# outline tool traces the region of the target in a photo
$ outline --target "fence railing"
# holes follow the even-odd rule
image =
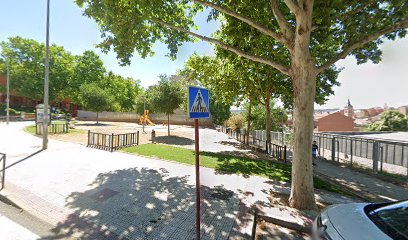
[[[375,172],[381,172],[385,171],[402,175],[408,175],[408,142],[373,138],[349,135],[336,134],[332,133],[314,133],[313,138],[317,143],[319,147],[319,154],[334,161],[348,162],[352,166],[357,164],[366,167],[371,168]],[[266,140],[267,136],[265,130],[252,130],[249,134],[249,140],[245,139],[246,129],[232,130],[224,126],[219,126],[220,130],[229,135],[228,136],[248,145],[255,145],[267,152],[275,157],[281,157],[278,159],[288,159],[282,157],[284,151],[286,155],[292,153],[288,148],[292,148],[291,143],[292,136],[290,133],[274,132],[270,131],[271,137],[271,142],[269,145]],[[281,149],[285,147],[286,145],[286,149]]]
[[[113,134],[115,133],[110,134],[91,132],[92,131],[88,130],[88,138],[87,147],[91,147],[104,150],[111,151],[111,152],[119,149],[124,147],[128,147],[132,146],[139,145],[139,131],[133,133],[117,134]]]
[[[0,190],[2,190],[4,188],[5,184],[5,172],[6,158],[6,154],[0,153],[0,169],[1,167],[0,172]]]
[[[325,156],[328,150],[332,161],[348,161],[352,167],[354,163],[370,165],[374,172],[382,172],[387,164],[387,167],[391,172],[403,174],[399,168],[405,168],[405,174],[408,175],[408,142],[402,142],[383,139],[348,136],[344,135],[327,133],[315,133],[313,136],[313,140],[315,140],[319,146],[319,154]]]
[[[48,127],[48,132],[54,134],[68,133],[69,131],[69,123],[51,123]],[[43,125],[41,124],[36,124],[36,133],[37,135],[41,135],[43,130]]]
[[[249,136],[247,138],[247,133],[246,129],[241,129],[233,130],[224,126],[217,126],[221,131],[225,133],[231,138],[233,138],[242,143],[248,145],[252,146],[256,146],[257,148],[262,150],[278,160],[282,160],[286,162],[288,157],[287,145],[281,144],[285,142],[283,141],[276,143],[272,141],[268,143],[266,136],[265,131],[259,130],[254,130],[249,132]]]
[[[283,161],[287,162],[287,146],[285,145],[280,145],[272,143],[269,143],[268,150],[268,154],[273,155],[271,156],[279,160],[283,160]]]

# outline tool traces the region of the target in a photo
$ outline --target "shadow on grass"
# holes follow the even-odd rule
[[[195,141],[189,138],[176,136],[157,136],[159,137],[155,137],[155,142],[158,143],[172,145],[193,145]]]
[[[91,185],[89,190],[82,192],[75,192],[66,198],[66,206],[74,211],[64,221],[59,223],[53,230],[53,235],[42,239],[121,239],[195,239],[195,186],[190,184],[188,177],[170,176],[166,169],[155,170],[144,168],[130,168],[99,174]],[[241,234],[237,229],[253,217],[250,213],[240,217],[236,214],[241,207],[240,200],[235,193],[226,189],[222,186],[211,187],[201,186],[201,239],[227,239],[231,238],[244,239],[251,239],[247,234]]]
[[[221,142],[217,142],[223,145],[235,147],[235,148],[245,150],[250,150],[251,148],[250,146],[243,144],[239,142],[227,141],[219,141]]]
[[[290,181],[291,171],[291,166],[286,164],[276,162],[272,162],[268,160],[254,159],[250,159],[246,157],[237,156],[233,156],[222,153],[202,152],[201,155],[211,157],[216,159],[218,163],[215,168],[217,174],[226,174],[230,173],[237,174],[241,174],[247,178],[253,175],[257,175],[280,181],[286,182]]]

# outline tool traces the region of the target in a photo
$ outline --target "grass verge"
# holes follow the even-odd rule
[[[24,131],[33,135],[36,135],[36,126],[34,125],[30,125],[26,127],[25,126]],[[86,130],[80,129],[69,129],[68,133],[63,133],[66,134],[82,134],[86,133]],[[57,134],[56,134],[48,133],[54,135],[59,135]]]
[[[291,165],[274,162],[267,160],[255,160],[250,158],[227,155],[218,153],[206,152],[200,152],[200,165],[205,167],[212,168],[218,171],[239,174],[246,176],[255,175],[284,182],[291,182]],[[195,164],[195,158],[194,151],[188,149],[182,148],[159,144],[143,144],[145,145],[136,146],[123,149],[123,151],[130,153],[134,153],[146,156],[156,157],[161,159],[170,160],[186,164],[193,165]],[[314,184],[315,188],[337,193],[342,194],[347,194],[334,185],[323,180],[317,177],[314,177]]]

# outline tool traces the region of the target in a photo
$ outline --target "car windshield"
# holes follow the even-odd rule
[[[408,240],[408,201],[404,201],[386,205],[381,205],[375,209],[371,208],[367,213],[368,216],[382,231],[393,239],[402,240]],[[375,204],[371,206],[376,206]]]

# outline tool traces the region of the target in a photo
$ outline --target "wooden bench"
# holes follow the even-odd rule
[[[256,152],[262,151],[263,150],[261,146],[253,144],[250,144],[248,145],[251,149],[252,150]]]

